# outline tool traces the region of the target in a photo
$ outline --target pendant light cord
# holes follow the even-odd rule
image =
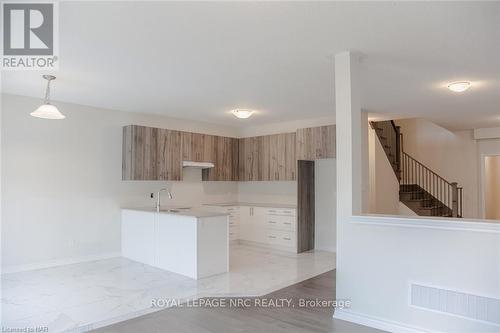
[[[44,102],[44,104],[50,104],[50,84],[51,80],[49,78],[47,81],[46,92]]]

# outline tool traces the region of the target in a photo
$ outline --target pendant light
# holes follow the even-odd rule
[[[50,82],[56,79],[56,77],[52,75],[43,75],[43,78],[47,80],[46,95],[45,93],[44,104],[39,107],[34,111],[30,115],[34,117],[53,120],[58,120],[65,119],[65,115],[64,115],[58,110],[56,106],[52,105],[50,102]]]

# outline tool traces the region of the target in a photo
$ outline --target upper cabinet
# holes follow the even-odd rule
[[[157,157],[158,171],[158,180],[182,180],[182,163],[181,154],[182,132],[165,129],[158,129],[158,153]]]
[[[187,132],[182,132],[182,159],[186,161],[205,162],[215,162],[215,153],[216,149],[215,144],[215,140],[216,136],[204,134],[195,133]]]
[[[180,180],[181,178],[181,132],[135,125],[132,125],[123,127],[122,180]]]
[[[202,176],[202,180],[207,181],[239,181],[239,158],[238,147],[239,143],[237,138],[233,138],[217,136],[213,136],[212,139],[207,141],[208,146],[213,147],[212,158],[209,162],[213,162],[215,166],[209,169],[203,169]]]
[[[336,129],[335,125],[326,126],[298,129],[296,133],[296,152],[297,160],[312,160],[330,158],[335,158],[336,154]]]
[[[295,148],[295,133],[280,134],[254,137],[240,139],[239,147],[240,181],[276,181],[295,180],[296,167]]]
[[[261,167],[263,158],[259,156],[260,147],[262,147],[262,137],[252,137],[246,138],[239,139],[239,180],[244,181],[253,181],[262,180],[262,169]]]
[[[269,156],[268,158],[269,162],[267,166],[269,169],[267,180],[286,181],[296,179],[296,158],[295,149],[296,133],[286,133],[284,134],[268,135],[268,146],[266,152]]]
[[[328,126],[300,129],[295,133],[286,133],[246,138],[241,139],[133,125],[123,127],[123,180],[182,180],[182,161],[213,162],[216,167],[202,170],[202,179],[206,181],[287,181],[296,179],[297,160],[312,160],[335,157],[335,126]]]

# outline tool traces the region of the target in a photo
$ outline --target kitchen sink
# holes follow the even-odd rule
[[[162,212],[177,213],[187,210],[191,209],[191,207],[174,207],[176,208],[171,208],[161,209]]]
[[[179,209],[167,209],[165,210],[161,210],[164,212],[174,213],[178,213],[182,211]]]

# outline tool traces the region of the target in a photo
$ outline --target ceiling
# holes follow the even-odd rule
[[[494,2],[200,2],[69,2],[60,2],[60,65],[53,91],[54,100],[119,110],[162,114],[174,117],[199,120],[233,126],[244,126],[327,116],[334,113],[333,55],[341,51],[354,50],[362,54],[362,107],[371,112],[400,117],[424,117],[450,129],[463,129],[500,126],[500,3]],[[2,72],[2,92],[42,98],[44,85],[39,72]],[[447,82],[464,79],[473,80],[473,88],[461,94],[451,93],[445,87]],[[238,120],[227,112],[236,107],[256,109],[260,112],[248,120]]]

